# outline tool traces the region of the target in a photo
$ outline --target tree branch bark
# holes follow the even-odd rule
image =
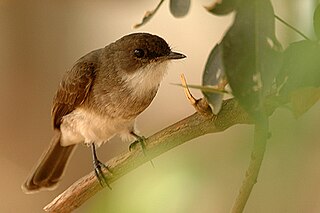
[[[205,134],[211,133],[220,132],[236,124],[252,124],[252,121],[249,116],[241,107],[235,99],[224,100],[221,112],[217,115],[213,115],[213,114],[205,116],[197,112],[186,118],[162,130],[147,138],[146,143],[146,154],[145,156],[139,146],[130,152],[125,153],[110,160],[107,164],[112,174],[108,173],[108,171],[104,171],[108,181],[110,184],[141,165],[169,150],[183,143]],[[92,172],[78,180],[46,206],[43,210],[50,212],[70,212],[80,206],[91,197],[103,188],[100,185],[95,176],[94,172]]]

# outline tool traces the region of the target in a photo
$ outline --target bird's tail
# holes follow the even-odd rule
[[[76,145],[73,145],[64,147],[60,145],[61,132],[58,130],[56,130],[49,147],[43,154],[34,170],[33,171],[26,181],[22,186],[22,190],[26,193],[33,193],[38,192],[42,190],[53,190],[57,185],[57,184],[61,179],[64,173],[65,168]]]

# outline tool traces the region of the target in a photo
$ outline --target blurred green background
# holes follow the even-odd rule
[[[191,114],[194,110],[185,97],[182,89],[169,83],[179,83],[179,74],[184,72],[190,84],[200,84],[202,72],[211,49],[219,41],[232,22],[233,14],[225,17],[213,16],[204,10],[203,5],[207,5],[214,0],[191,1],[191,11],[185,18],[175,19],[170,15],[167,1],[150,22],[138,30],[133,30],[132,26],[140,21],[146,10],[153,9],[159,1],[154,0],[126,1],[97,0],[91,1],[16,1],[2,0],[0,4],[0,95],[1,99],[0,112],[0,161],[1,179],[0,208],[1,212],[41,212],[43,207],[76,180],[92,170],[91,151],[84,146],[79,146],[72,159],[63,181],[55,191],[26,195],[21,192],[20,186],[48,144],[52,135],[50,112],[53,95],[64,72],[71,67],[78,58],[90,51],[104,46],[126,34],[137,31],[150,32],[164,37],[174,50],[185,53],[188,57],[185,61],[172,63],[165,79],[154,102],[138,119],[138,126],[142,134],[147,136]],[[252,144],[253,127],[248,125],[237,125],[221,133],[207,135],[186,143],[154,159],[155,169],[148,163],[125,176],[112,185],[113,190],[104,189],[75,212],[148,213],[166,212],[171,213],[191,213],[228,212],[237,194],[249,162]],[[304,212],[320,212],[320,146],[319,141],[320,105],[319,103],[298,120],[294,119],[292,113],[286,109],[278,109],[271,118],[272,138],[269,140],[267,150],[258,181],[253,190],[245,211],[250,213],[287,212],[297,213]],[[318,0],[273,0],[276,14],[283,18],[311,37],[313,36],[312,27],[312,14]],[[110,143],[106,144],[98,150],[100,157],[105,161],[126,150],[129,145],[115,137]],[[277,36],[285,46],[290,42],[301,39],[296,34],[277,22]],[[196,97],[201,97],[200,91],[192,91]]]

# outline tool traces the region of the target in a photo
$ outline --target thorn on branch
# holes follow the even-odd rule
[[[197,99],[192,95],[188,87],[184,74],[181,74],[180,79],[181,79],[181,83],[184,88],[184,91],[187,98],[196,110],[196,111],[205,116],[213,115],[210,107],[208,103],[205,98]]]

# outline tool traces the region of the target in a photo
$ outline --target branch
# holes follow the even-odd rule
[[[146,143],[146,155],[143,154],[141,147],[137,146],[137,148],[129,152],[123,154],[110,160],[107,164],[111,171],[112,175],[105,171],[108,183],[112,183],[124,175],[128,173],[144,163],[181,144],[205,134],[224,131],[226,129],[237,124],[253,124],[247,113],[243,110],[235,99],[230,99],[223,102],[222,109],[218,115],[203,116],[198,112],[162,130],[147,138]],[[77,181],[57,197],[43,209],[46,211],[51,212],[70,212],[83,204],[87,200],[103,188],[96,179],[94,172],[92,172]]]
[[[132,27],[137,28],[138,28],[145,24],[153,17],[160,7],[164,1],[165,0],[161,0],[158,4],[155,9],[151,11],[147,11],[144,16],[141,22],[137,24],[136,24]]]
[[[269,133],[268,126],[268,120],[267,116],[263,115],[255,124],[254,137],[254,142],[253,149],[251,154],[251,158],[248,169],[247,168],[246,174],[241,187],[239,193],[231,210],[231,213],[242,213],[245,206],[253,188],[254,184],[256,184],[258,176],[263,159],[265,151]]]

